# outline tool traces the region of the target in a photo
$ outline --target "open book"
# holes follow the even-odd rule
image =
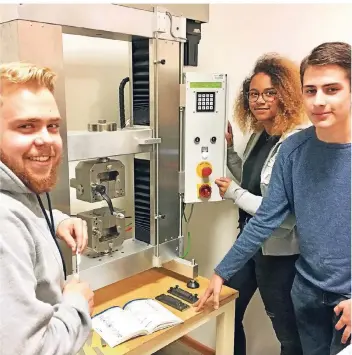
[[[115,306],[108,309],[94,316],[92,320],[93,329],[101,336],[110,347],[113,347],[135,337],[150,334],[156,331],[178,324],[183,323],[183,320],[179,318],[155,300],[151,299],[138,299],[129,302],[122,308]]]
[[[345,349],[338,353],[337,355],[351,355],[352,353],[352,345],[348,345]]]

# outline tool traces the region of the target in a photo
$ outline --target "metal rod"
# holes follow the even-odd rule
[[[182,237],[183,235],[183,227],[182,223],[183,215],[183,195],[181,192],[179,195],[179,237]],[[179,241],[179,256],[185,255],[184,254],[184,238],[180,238]]]
[[[185,108],[181,107],[180,106],[179,114],[179,118],[180,122],[179,131],[180,138],[179,142],[179,168],[182,173],[184,170],[184,140],[183,142],[184,134],[184,120]],[[180,84],[184,84],[184,75],[183,71],[184,61],[184,43],[180,43],[180,48],[179,69],[179,80]]]
[[[180,183],[184,184],[186,182],[180,181],[180,180],[184,178],[183,173],[184,175],[184,159],[183,155],[184,147],[183,148],[184,142],[184,136],[183,132],[184,128],[184,108],[180,106],[179,114],[179,185]],[[182,223],[183,215],[184,211],[183,210],[184,192],[180,191],[179,194],[179,237],[183,236],[183,227]],[[184,254],[184,240],[180,238],[179,243],[179,254],[180,256]]]
[[[154,55],[155,53],[154,62],[154,83],[155,95],[154,99],[155,103],[154,116],[154,123],[153,136],[154,138],[158,137],[159,119],[158,111],[159,109],[159,99],[158,94],[159,82],[159,78],[158,71],[159,73],[158,55],[158,45],[159,35],[156,30],[154,33],[155,42],[154,40]],[[156,244],[156,257],[159,257],[160,252],[159,249],[160,238],[159,237],[159,197],[159,178],[158,174],[159,162],[158,155],[159,157],[159,145],[153,145],[153,150],[155,166],[155,207],[156,217],[155,222]],[[157,16],[158,8],[157,5],[154,9],[155,16]]]
[[[179,171],[182,175],[184,172],[184,120],[185,108],[180,106],[179,113]],[[180,84],[184,84],[184,75],[183,71],[184,61],[184,43],[179,43],[180,48],[179,67],[179,80]],[[179,237],[183,236],[183,227],[182,223],[183,217],[183,207],[184,193],[180,191],[179,196]],[[179,242],[179,256],[182,256],[184,253],[184,239],[180,237]]]

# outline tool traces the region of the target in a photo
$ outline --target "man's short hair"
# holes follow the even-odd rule
[[[341,42],[326,42],[314,48],[310,54],[301,62],[300,71],[301,84],[303,85],[303,79],[306,69],[311,66],[336,65],[340,67],[345,70],[347,76],[351,85],[351,45],[347,43]]]
[[[27,86],[25,85],[41,88],[47,88],[50,92],[54,92],[55,85],[56,75],[52,70],[46,67],[40,67],[30,63],[16,62],[11,62],[13,63],[0,64],[0,105],[1,103],[1,98],[8,90],[10,91],[19,86]]]

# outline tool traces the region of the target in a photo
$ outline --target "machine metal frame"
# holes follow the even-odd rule
[[[70,215],[70,204],[68,163],[73,161],[146,152],[150,152],[151,175],[150,190],[151,188],[150,245],[134,239],[126,240],[123,245],[123,249],[112,254],[94,259],[84,258],[80,266],[82,278],[90,283],[93,289],[97,289],[155,266],[169,265],[171,269],[182,252],[182,207],[179,186],[179,171],[182,167],[182,146],[180,134],[182,127],[180,111],[180,87],[183,65],[183,48],[186,37],[186,18],[172,15],[157,7],[152,12],[113,4],[61,5],[45,5],[24,4],[20,5],[0,5],[0,62],[21,61],[29,61],[52,68],[58,75],[55,96],[63,119],[62,130],[63,143],[67,148],[64,153],[59,182],[52,194],[53,207]],[[149,62],[150,84],[150,127],[128,127],[112,132],[67,132],[66,123],[65,82],[62,36],[63,33],[127,41],[131,41],[134,36],[149,38],[150,54]],[[63,249],[68,271],[73,271],[71,250]],[[194,262],[190,262],[191,275],[197,276],[198,267]],[[182,260],[183,269],[186,261]]]

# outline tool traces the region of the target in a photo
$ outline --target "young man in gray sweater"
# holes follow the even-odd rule
[[[200,310],[210,296],[214,295],[214,304],[217,309],[222,285],[246,263],[290,213],[295,214],[300,250],[300,255],[296,264],[297,274],[294,281],[291,293],[304,355],[335,355],[348,345],[351,333],[351,47],[348,43],[333,42],[323,44],[315,48],[301,63],[301,76],[304,106],[313,126],[289,137],[283,142],[274,166],[268,192],[256,214],[245,227],[241,236],[216,268],[208,289],[195,306]]]
[[[87,284],[76,280],[65,283],[66,270],[56,238],[64,240],[73,251],[83,251],[87,244],[87,229],[82,220],[70,217],[56,210],[51,210],[49,192],[55,185],[58,169],[62,154],[62,142],[59,130],[61,120],[59,111],[53,95],[55,74],[47,68],[40,68],[30,64],[20,63],[0,65],[0,214],[0,354],[23,355],[67,355],[76,354],[85,343],[91,328],[91,315],[93,307],[93,293]],[[46,193],[49,205],[49,211],[45,210],[40,195]]]

